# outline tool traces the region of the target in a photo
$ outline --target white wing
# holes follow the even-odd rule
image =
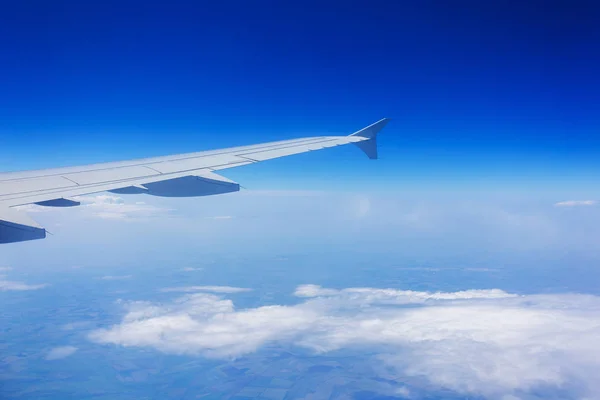
[[[240,185],[213,172],[224,169],[241,166],[271,159],[353,143],[363,150],[371,159],[377,158],[376,135],[390,119],[383,119],[349,136],[326,136],[273,142],[257,145],[119,162],[97,164],[85,166],[0,174],[0,243],[5,243],[44,238],[47,232],[24,213],[10,208],[18,205],[33,204],[57,207],[75,206],[80,204],[68,198],[70,197],[105,191],[126,194],[144,193],[157,196],[178,197],[211,195],[238,191]]]

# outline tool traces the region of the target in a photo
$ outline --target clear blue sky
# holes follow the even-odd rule
[[[28,169],[168,154],[326,133],[348,134],[384,116],[394,118],[381,141],[381,165],[375,166],[350,149],[304,155],[295,160],[275,161],[262,168],[253,183],[261,176],[278,178],[301,173],[313,180],[323,168],[333,165],[331,173],[359,178],[379,174],[381,181],[479,184],[564,185],[590,187],[600,172],[600,48],[600,6],[592,1],[555,2],[539,1],[362,1],[326,2],[236,1],[213,2],[83,1],[5,1],[0,18],[0,170]],[[297,171],[310,163],[314,169]]]

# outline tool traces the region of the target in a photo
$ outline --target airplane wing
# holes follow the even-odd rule
[[[30,218],[25,212],[12,208],[19,205],[34,204],[53,207],[76,206],[80,203],[69,199],[70,197],[106,191],[122,194],[146,194],[158,196],[173,197],[205,196],[239,191],[239,184],[215,173],[217,171],[281,157],[348,144],[355,144],[372,159],[377,158],[376,134],[390,121],[385,118],[348,136],[325,136],[272,142],[256,145],[127,161],[96,164],[85,166],[10,173],[0,173],[0,244],[45,238],[47,231]]]

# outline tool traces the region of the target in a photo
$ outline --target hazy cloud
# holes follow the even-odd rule
[[[89,328],[94,326],[92,322],[93,321],[78,321],[76,322],[68,323],[62,326],[61,329],[68,331],[78,330],[82,330],[86,328]]]
[[[240,195],[247,196],[257,196],[280,197],[310,197],[325,196],[329,194],[328,192],[315,190],[249,190],[247,189],[240,192]]]
[[[104,280],[124,280],[131,279],[132,277],[132,275],[124,275],[118,276],[108,275],[99,278],[97,279]]]
[[[424,377],[432,384],[467,394],[476,394],[498,399],[544,388],[567,388],[575,390],[579,397],[600,397],[600,384],[595,373],[600,366],[600,297],[584,295],[533,295],[519,296],[496,289],[438,293],[369,288],[329,289],[314,285],[304,285],[297,288],[296,295],[306,297],[304,301],[292,306],[275,305],[236,310],[232,301],[210,293],[197,293],[178,298],[166,305],[147,302],[126,303],[126,314],[120,324],[90,333],[93,341],[130,346],[149,346],[169,353],[203,355],[209,357],[235,357],[252,352],[268,343],[299,346],[321,353],[346,348],[368,348],[371,355],[375,348],[377,365],[383,365],[399,379],[407,376]]]
[[[224,286],[188,286],[186,287],[176,287],[164,288],[160,290],[163,292],[204,292],[221,293],[226,294],[244,292],[250,291],[253,289],[236,287]]]
[[[53,360],[62,359],[70,356],[75,353],[78,349],[78,348],[71,346],[64,346],[60,347],[57,347],[50,350],[46,356],[46,360]]]
[[[555,206],[563,207],[584,206],[590,206],[595,205],[598,203],[594,200],[571,200],[567,201],[564,201],[555,203]]]
[[[46,284],[27,284],[22,282],[6,280],[4,275],[0,275],[0,291],[20,291],[35,290],[43,288],[49,286]]]

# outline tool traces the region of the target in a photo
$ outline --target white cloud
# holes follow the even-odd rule
[[[101,195],[83,196],[73,198],[81,202],[81,206],[85,207],[85,211],[91,211],[93,216],[103,219],[126,219],[145,218],[167,214],[170,210],[147,204],[140,201],[133,203],[128,203],[122,198],[118,196],[107,194],[99,194]]]
[[[94,218],[109,219],[130,220],[142,218],[147,218],[166,215],[173,210],[148,204],[142,201],[132,202],[126,202],[122,197],[110,194],[96,194],[98,195],[74,196],[73,200],[81,202],[80,206],[74,207],[74,210],[70,208],[66,210],[62,208],[40,206],[33,204],[16,207],[18,209],[33,213],[60,212],[67,211],[71,213],[75,210]]]
[[[78,349],[78,348],[71,346],[64,346],[60,347],[57,347],[50,350],[46,356],[46,360],[53,360],[62,359],[70,356],[75,353]]]
[[[0,272],[10,271],[13,269],[10,267],[0,267]]]
[[[224,293],[224,294],[237,293],[250,291],[253,289],[225,286],[189,286],[185,287],[176,287],[164,288],[160,290],[163,292],[201,292]]]
[[[132,277],[132,275],[122,275],[118,276],[108,275],[99,278],[97,279],[104,280],[124,280],[131,279]]]
[[[22,291],[35,290],[43,288],[49,286],[46,284],[27,284],[22,282],[6,280],[4,275],[0,275],[0,291]]]
[[[187,272],[202,271],[203,269],[204,268],[196,267],[184,267],[186,268],[182,268],[181,271]]]
[[[121,197],[113,195],[107,194],[97,194],[99,195],[77,196],[74,200],[81,202],[82,205],[87,205],[108,204],[124,204],[125,202]]]
[[[225,215],[221,216],[217,216],[205,217],[206,219],[217,220],[229,220],[234,218],[233,216]]]
[[[409,291],[390,289],[360,288],[351,288],[340,290],[322,288],[320,285],[299,285],[294,294],[299,297],[318,297],[347,295],[361,298],[369,303],[378,302],[401,304],[419,303],[428,300],[449,300],[472,299],[494,299],[516,297],[516,295],[507,293],[499,289],[481,290],[471,290],[455,292],[431,292]]]
[[[375,365],[384,365],[399,380],[408,376],[425,378],[432,384],[466,394],[474,394],[498,399],[548,387],[576,388],[578,396],[600,397],[600,386],[595,373],[600,367],[600,297],[573,294],[517,296],[497,289],[439,293],[367,288],[329,289],[314,285],[305,285],[297,288],[296,295],[306,297],[304,301],[292,306],[268,306],[236,310],[232,301],[210,293],[195,293],[178,298],[166,305],[143,302],[126,303],[127,311],[121,323],[106,329],[93,331],[90,336],[93,341],[130,346],[149,346],[168,353],[201,355],[209,357],[236,357],[252,352],[270,342],[304,347],[318,353],[347,348],[368,348],[371,355],[376,350]]]
[[[296,288],[294,295],[300,297],[308,297],[329,296],[333,296],[339,294],[341,290],[323,288],[318,285],[307,284],[305,285],[301,285]]]
[[[555,203],[555,206],[563,207],[584,206],[590,206],[595,205],[598,203],[594,200],[571,200],[567,201],[564,201]]]

